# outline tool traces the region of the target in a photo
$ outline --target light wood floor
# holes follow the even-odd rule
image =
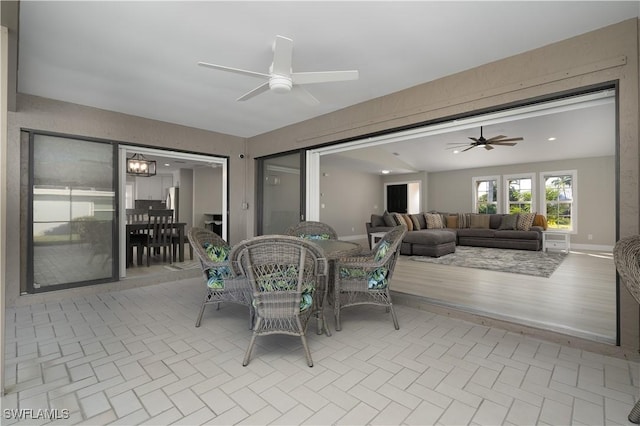
[[[401,256],[395,268],[392,291],[421,296],[434,303],[492,317],[608,343],[615,343],[616,331],[616,276],[612,253],[573,250],[550,278],[542,278],[524,275],[425,263],[412,261],[406,256]]]

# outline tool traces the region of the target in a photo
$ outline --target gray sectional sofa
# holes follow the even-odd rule
[[[457,245],[514,249],[538,251],[542,249],[542,233],[545,228],[546,220],[535,215],[534,225],[517,227],[518,222],[514,215],[496,214],[460,214],[436,213],[432,212],[412,215],[389,214],[385,215],[371,215],[371,221],[366,223],[367,234],[371,242],[370,234],[377,232],[385,232],[391,228],[391,215],[397,224],[401,219],[409,229],[402,242],[400,253],[406,255],[419,255],[437,257],[454,252]],[[441,223],[427,223],[427,215],[441,215]]]

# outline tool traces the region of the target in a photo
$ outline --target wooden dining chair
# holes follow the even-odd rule
[[[147,265],[149,268],[151,257],[156,250],[162,250],[163,262],[169,258],[169,262],[172,263],[172,258],[173,210],[159,209],[150,209],[148,212],[148,223],[146,231],[145,245],[147,256]]]
[[[319,313],[316,310],[317,302],[323,298],[317,295],[326,288],[327,261],[321,249],[313,243],[300,238],[289,236],[273,236],[269,235],[251,238],[234,246],[229,256],[236,275],[246,276],[253,290],[252,295],[256,318],[251,339],[243,361],[244,367],[249,363],[256,337],[277,334],[300,336],[308,364],[312,368],[313,363],[305,335],[309,320]]]
[[[137,265],[139,266],[142,264],[143,252],[146,241],[146,229],[141,229],[143,230],[132,231],[129,236],[129,245],[127,248],[127,265],[130,266],[133,264],[133,249],[136,248]],[[148,222],[148,209],[126,209],[126,224]]]

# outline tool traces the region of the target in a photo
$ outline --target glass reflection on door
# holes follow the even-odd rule
[[[45,135],[34,134],[32,140],[31,229],[31,267],[28,279],[29,289],[35,292],[111,280],[115,277],[114,232],[115,207],[114,150],[112,144]]]
[[[284,234],[287,228],[303,220],[301,205],[301,153],[296,153],[261,159],[259,164],[261,182],[259,186],[261,190],[261,212],[258,230],[260,235],[277,234]]]

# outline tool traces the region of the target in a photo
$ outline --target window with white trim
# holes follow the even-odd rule
[[[540,174],[541,188],[544,188],[544,194],[541,194],[542,205],[547,218],[548,226],[548,230],[554,230],[572,232],[577,232],[577,170],[569,170],[571,171],[549,172],[544,172]]]
[[[504,176],[504,192],[506,196],[505,205],[505,212],[510,214],[535,212],[535,189],[534,184],[535,176],[534,172],[515,175],[508,175]]]
[[[474,198],[473,211],[476,213],[497,213],[498,211],[500,190],[498,191],[500,176],[490,176],[488,177],[475,177],[472,179],[473,185],[473,194]]]

